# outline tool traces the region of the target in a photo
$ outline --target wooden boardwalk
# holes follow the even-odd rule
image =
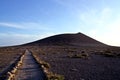
[[[46,80],[46,77],[41,67],[39,67],[41,66],[37,64],[34,58],[31,53],[32,52],[30,52],[27,50],[26,50],[24,58],[23,57],[23,62],[20,68],[19,68],[15,77],[15,80]]]

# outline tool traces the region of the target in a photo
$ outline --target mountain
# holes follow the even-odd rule
[[[23,45],[31,46],[35,46],[50,45],[68,45],[83,46],[96,46],[94,47],[103,46],[107,46],[107,45],[96,40],[84,34],[80,33],[75,33],[77,34],[61,34],[48,37],[40,40],[25,44]]]

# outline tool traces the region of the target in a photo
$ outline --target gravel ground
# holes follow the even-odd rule
[[[59,52],[61,53],[51,54],[49,53],[44,55],[42,54],[41,53],[40,58],[44,60],[49,63],[50,63],[51,67],[51,71],[52,71],[59,74],[64,75],[65,79],[66,80],[120,80],[120,58],[105,57],[101,55],[91,54],[90,55],[88,59],[74,58],[69,58],[68,56],[69,54],[62,52],[64,53]]]

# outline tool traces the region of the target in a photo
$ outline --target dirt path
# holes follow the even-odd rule
[[[40,69],[40,67],[36,62],[31,53],[27,50],[26,49],[25,55],[23,59],[23,63],[21,67],[19,68],[17,73],[15,77],[15,80],[46,80],[45,77],[45,75],[42,69],[41,67]]]

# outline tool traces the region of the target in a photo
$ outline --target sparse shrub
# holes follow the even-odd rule
[[[87,57],[89,57],[89,54],[85,53],[83,54],[82,55],[82,56]]]
[[[97,54],[107,57],[115,57],[113,58],[117,57],[116,58],[119,57],[120,57],[120,52],[115,50],[107,50],[99,52]]]
[[[102,55],[104,55],[106,57],[116,57],[117,55],[113,52],[111,50],[107,50],[103,52],[102,51]]]
[[[44,66],[46,68],[50,68],[50,64],[44,61],[41,61],[40,64]]]
[[[50,71],[49,72],[50,64],[44,61],[40,60],[40,58],[38,58],[37,54],[33,54],[33,55],[39,64],[43,66],[42,67],[48,79],[49,80],[64,80],[64,76],[62,75],[56,74]],[[38,53],[38,55],[39,55],[39,54]]]
[[[90,56],[86,53],[82,54],[76,54],[70,55],[67,57],[74,58],[88,58]]]
[[[48,80],[64,80],[64,76],[63,75],[55,74],[51,72],[51,73],[48,74]]]
[[[50,64],[46,62],[41,60],[37,57],[39,55],[33,54],[34,57],[40,65],[41,65],[45,68],[49,69],[50,68]]]
[[[105,53],[112,53],[110,50],[106,50]]]
[[[107,57],[115,57],[115,55],[111,53],[105,53],[104,56]]]

